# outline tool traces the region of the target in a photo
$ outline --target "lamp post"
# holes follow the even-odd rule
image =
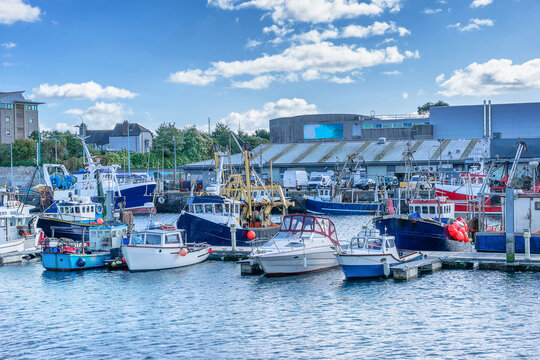
[[[127,147],[128,165],[128,174],[131,174],[130,169],[130,138],[129,140],[130,134],[130,125],[128,120],[127,125]]]

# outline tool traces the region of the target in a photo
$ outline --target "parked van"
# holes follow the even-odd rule
[[[313,190],[322,187],[326,187],[331,185],[332,183],[331,177],[329,175],[325,175],[318,173],[313,173],[312,171],[310,179],[307,186],[308,190]]]
[[[283,173],[283,186],[286,188],[294,188],[299,189],[305,187],[307,187],[309,179],[308,180],[308,175],[306,171],[294,170],[288,170]]]

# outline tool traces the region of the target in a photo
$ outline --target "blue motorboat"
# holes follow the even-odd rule
[[[388,277],[392,271],[392,267],[398,265],[422,259],[423,255],[419,252],[413,252],[399,251],[395,244],[393,236],[383,235],[376,229],[363,229],[347,243],[341,243],[341,249],[337,254],[337,260],[344,274],[347,279],[362,278]]]
[[[410,215],[403,215],[395,214],[378,217],[373,220],[375,227],[382,233],[394,236],[397,248],[402,250],[425,251],[467,251],[471,249],[471,243],[467,241],[459,241],[451,236],[447,226],[454,222],[454,203],[450,202],[443,198],[437,199],[425,199],[413,200],[409,205]]]
[[[42,264],[45,269],[56,271],[70,271],[94,269],[105,267],[108,260],[114,259],[120,257],[120,247],[129,241],[127,234],[127,226],[117,221],[111,221],[104,224],[80,231],[82,236],[80,241],[76,241],[68,238],[46,238],[42,247]]]
[[[341,215],[379,215],[383,209],[383,204],[378,202],[358,201],[357,196],[355,197],[355,190],[351,189],[350,203],[342,201],[343,197],[343,193],[341,191],[338,196],[332,196],[333,190],[332,188],[320,188],[317,196],[309,196],[305,197],[306,210],[311,213],[318,214]]]

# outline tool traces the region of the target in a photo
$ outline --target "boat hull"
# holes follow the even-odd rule
[[[305,199],[306,210],[311,213],[319,214],[342,215],[376,215],[379,208],[379,203],[353,203],[335,202],[323,201],[318,199],[308,198]]]
[[[396,245],[398,249],[405,250],[418,251],[422,250],[427,251],[467,251],[471,249],[471,242],[462,242],[452,239],[445,228],[444,224],[425,219],[402,216],[385,216],[373,219],[375,227],[383,234],[394,236]]]
[[[88,229],[92,227],[99,226],[98,224],[82,223],[72,222],[45,216],[38,218],[37,226],[39,229],[40,227],[47,237],[62,238],[68,238],[78,242],[82,241],[83,228],[85,233],[86,240],[88,236]]]
[[[152,194],[156,187],[156,183],[149,183],[147,184],[136,184],[120,185],[120,192],[125,202],[125,210],[133,212],[135,214],[147,213],[152,209],[144,207],[145,203],[149,203],[152,202]],[[119,196],[117,191],[115,196]],[[115,207],[118,208],[118,202]]]
[[[197,243],[201,243],[205,242],[213,246],[231,246],[231,228],[226,224],[214,222],[187,212],[182,212],[177,221],[177,228],[185,231],[187,239],[191,242]],[[254,231],[256,235],[255,240],[263,242],[269,240],[279,231],[279,227],[245,229],[236,228],[236,246],[251,246],[251,240],[247,238],[247,234],[250,230]]]
[[[408,260],[398,260],[389,254],[373,255],[357,255],[343,254],[337,255],[337,260],[344,274],[347,279],[356,278],[370,278],[388,276],[391,274],[393,266],[411,262],[422,258],[421,254],[417,253],[416,255],[412,255]],[[388,264],[386,274],[385,271],[385,263]]]
[[[111,252],[94,252],[90,254],[73,254],[54,252],[49,253],[42,253],[41,258],[42,264],[45,269],[55,271],[76,271],[100,268],[106,267],[104,261],[112,259]]]
[[[480,252],[506,252],[506,232],[477,232],[475,235],[475,249]],[[530,243],[530,253],[540,254],[540,234],[531,234]],[[523,234],[515,234],[515,253],[524,253],[525,249]]]
[[[304,274],[328,269],[339,266],[335,255],[335,250],[327,247],[326,249],[316,250],[305,254],[305,263],[304,260],[304,254],[297,252],[293,252],[289,254],[282,253],[265,255],[257,257],[257,261],[263,270],[266,276],[272,277],[275,276],[283,276]]]
[[[193,251],[188,251],[184,257],[179,254],[182,247],[155,247],[135,246],[129,245],[122,247],[122,252],[130,271],[138,271],[159,270],[177,268],[196,264],[205,261],[209,255],[209,247],[205,246]]]

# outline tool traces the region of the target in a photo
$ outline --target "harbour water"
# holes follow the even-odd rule
[[[46,272],[36,260],[20,264],[0,267],[0,358],[50,359],[81,358],[106,359],[130,358],[151,359],[177,358],[252,359],[301,358],[322,359],[335,358],[368,359],[465,358],[484,359],[537,358],[540,353],[540,275],[536,273],[510,273],[491,271],[452,270],[433,273],[408,282],[396,282],[392,279],[348,282],[339,269],[309,275],[281,278],[241,276],[237,263],[210,261],[194,266],[174,270],[136,273],[102,270],[68,273]],[[334,217],[340,238],[346,238],[354,233],[358,226],[359,219]],[[144,217],[137,217],[138,227],[145,222]]]

